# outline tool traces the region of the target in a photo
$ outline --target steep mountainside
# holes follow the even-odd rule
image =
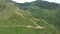
[[[0,5],[0,34],[59,34],[59,31],[56,29],[58,28],[56,28],[52,25],[48,24],[46,21],[42,19],[38,19],[33,16],[32,15],[29,11],[20,9],[13,4],[15,3],[5,2],[7,0],[2,0],[4,1],[0,1],[1,2]],[[3,4],[1,3],[4,2]]]
[[[37,1],[29,3],[16,3],[16,6],[20,7],[20,9],[26,10],[30,11],[33,16],[37,18],[46,20],[48,23],[52,25],[53,24],[56,28],[57,26],[59,30],[60,28],[60,4],[47,2],[48,1],[39,1],[37,0]]]

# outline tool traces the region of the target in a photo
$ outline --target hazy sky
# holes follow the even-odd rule
[[[18,2],[19,3],[23,3],[28,2],[37,1],[35,0],[12,0]],[[58,3],[60,4],[60,0],[44,0],[46,1]]]
[[[18,2],[19,3],[23,3],[28,2],[37,1],[35,0],[12,0]]]
[[[46,1],[58,3],[60,4],[60,0],[44,0]]]

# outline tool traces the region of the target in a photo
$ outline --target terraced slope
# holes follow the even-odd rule
[[[29,11],[25,11],[18,8],[16,6],[15,7],[13,3],[10,3],[10,2],[5,3],[3,6],[1,6],[1,8],[0,8],[0,34],[59,34],[57,29],[53,26],[48,24],[45,20],[40,20],[40,19],[37,19],[33,17]],[[0,5],[1,5],[1,4]]]

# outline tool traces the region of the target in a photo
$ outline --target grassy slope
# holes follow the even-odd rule
[[[27,10],[29,10],[32,14],[34,16],[37,18],[46,20],[49,24],[52,24],[60,30],[60,11],[58,7],[59,7],[59,4],[55,3],[51,3],[46,1],[42,1],[36,0],[38,1],[27,3],[19,3],[21,4],[17,3],[15,4],[22,9]]]
[[[4,5],[5,9],[1,9],[0,12],[0,34],[59,34],[58,31],[59,30],[55,30],[57,29],[53,27],[55,26],[51,26],[48,24],[43,20],[37,19],[33,17],[30,13],[30,12],[22,10],[16,7],[12,4],[11,3],[7,3]],[[34,28],[39,26],[36,26],[38,25],[42,27],[44,28]],[[34,24],[38,24],[36,25]],[[29,26],[30,26],[30,27],[29,28]],[[32,26],[32,27],[31,28],[31,26]]]
[[[59,25],[60,27],[60,20],[59,15],[60,11],[56,9],[56,10],[51,9],[53,10],[48,9],[44,9],[40,8],[39,7],[32,4],[32,5],[27,6],[25,10],[29,10],[32,14],[34,16],[37,18],[46,20],[49,24],[52,24],[60,29]]]

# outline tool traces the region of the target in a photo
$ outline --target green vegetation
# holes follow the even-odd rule
[[[47,2],[48,1],[41,1],[37,0],[37,1],[29,3],[24,3],[22,4],[16,3],[16,6],[20,7],[20,9],[27,10],[31,12],[33,16],[39,19],[43,19],[46,20],[51,26],[53,24],[56,28],[57,26],[59,30],[60,28],[60,15],[59,17],[60,13],[60,5],[59,7],[60,4]]]
[[[0,8],[0,34],[59,34],[59,30],[57,28],[52,25],[51,25],[47,21],[41,18],[40,20],[38,16],[39,15],[39,12],[37,11],[38,15],[35,14],[35,12],[32,13],[32,11],[31,11],[31,13],[29,12],[30,11],[30,9],[27,10],[22,10],[22,9],[20,9],[16,6],[15,3],[12,2],[12,3],[8,1],[4,0],[4,4],[2,4],[3,1],[2,2],[0,1],[1,3],[0,3],[0,6],[1,8]],[[36,11],[35,9],[38,9],[38,7],[35,7],[35,6],[33,7],[33,4],[32,7],[30,7],[31,8],[31,10],[33,10],[34,11],[35,10]],[[49,12],[48,12],[49,10],[47,11],[47,14],[49,14]],[[51,14],[55,14],[55,12],[52,13]],[[5,1],[7,2],[5,3]],[[32,8],[34,8],[34,10]],[[38,17],[37,19],[36,17]],[[46,12],[43,12],[46,13]],[[35,17],[35,16],[37,16]],[[34,8],[35,7],[35,8]],[[28,10],[29,10],[29,11]],[[40,11],[40,10],[39,10]],[[45,11],[45,10],[44,10]],[[42,12],[42,11],[41,11]],[[32,13],[32,14],[31,13]],[[34,14],[33,13],[34,13]],[[58,14],[57,14],[58,15]],[[34,16],[35,15],[35,16]],[[49,16],[49,15],[48,15]],[[59,17],[59,16],[58,16]]]

